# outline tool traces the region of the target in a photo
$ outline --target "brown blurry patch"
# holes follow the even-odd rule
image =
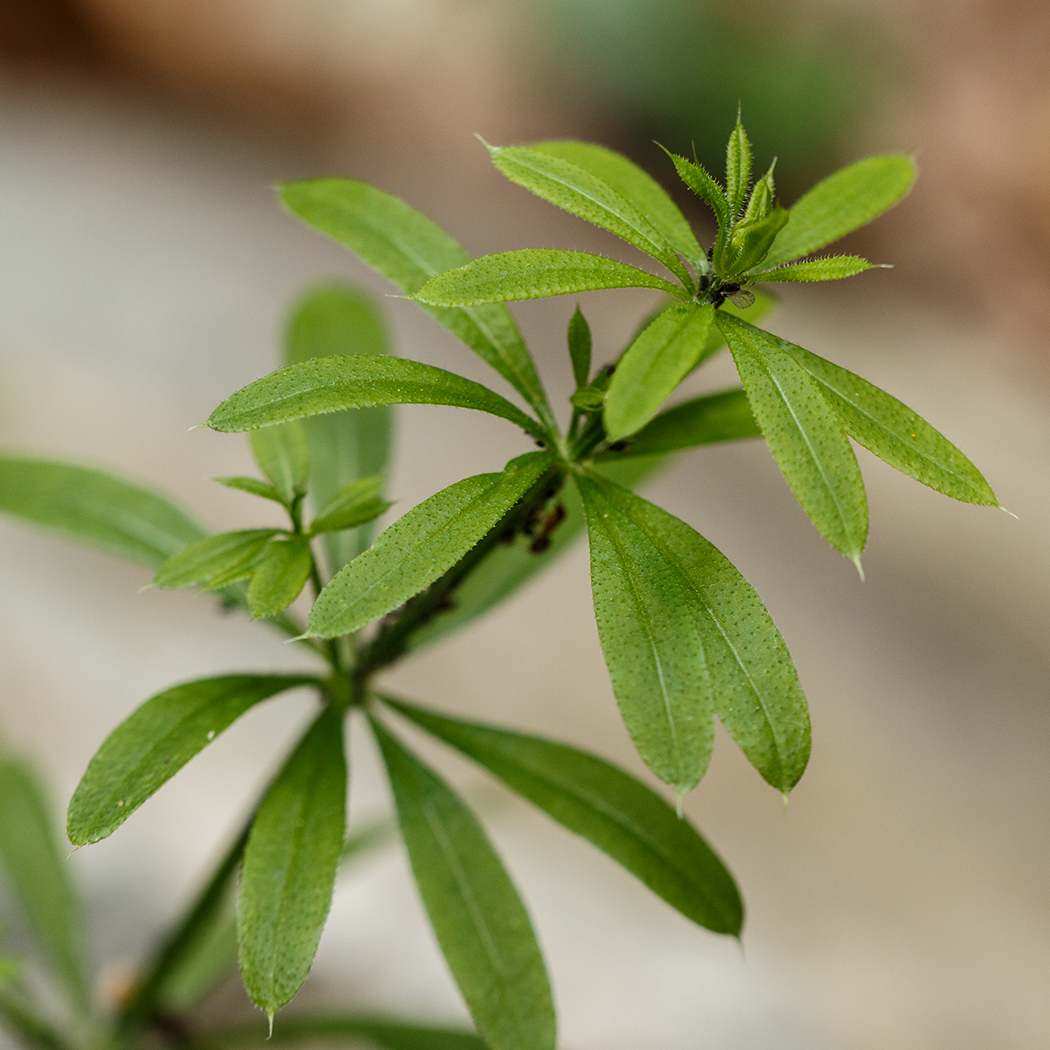
[[[97,40],[77,0],[0,0],[0,58],[6,65],[81,64],[97,62],[103,58]]]

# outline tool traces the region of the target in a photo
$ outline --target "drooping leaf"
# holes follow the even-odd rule
[[[634,434],[654,417],[665,400],[692,369],[704,350],[715,313],[713,305],[673,305],[652,321],[629,347],[619,362],[608,389],[603,412],[603,420],[608,439],[615,442]]]
[[[255,816],[243,860],[237,908],[239,966],[250,998],[271,1017],[294,997],[309,973],[329,908],[345,832],[347,769],[343,745],[343,711],[329,704],[305,734],[268,791]]]
[[[202,538],[188,545],[162,564],[155,577],[156,586],[167,589],[199,584],[208,589],[224,587],[249,577],[264,554],[272,538],[282,530],[274,528],[230,531]]]
[[[300,537],[272,541],[253,570],[247,593],[248,606],[253,618],[263,618],[272,617],[286,608],[297,598],[310,577],[313,564],[312,555],[308,541]]]
[[[287,184],[281,189],[283,202],[291,212],[354,252],[408,295],[414,295],[431,277],[469,262],[469,256],[458,243],[426,217],[402,201],[367,184],[345,179],[328,178]],[[510,313],[502,304],[435,309],[423,303],[426,310],[508,380],[544,418],[550,417],[547,399],[532,360]]]
[[[513,459],[502,472],[477,475],[453,484],[412,509],[381,533],[373,545],[341,570],[323,589],[309,616],[309,632],[316,637],[331,638],[349,634],[384,615],[420,592],[462,558],[536,482],[554,461],[550,452],[535,452]]]
[[[647,456],[714,443],[750,438],[761,434],[743,389],[734,389],[693,399],[661,413],[629,440],[625,449],[604,453],[598,460],[608,462],[624,457]]]
[[[900,155],[872,156],[841,169],[814,186],[791,209],[788,223],[778,236],[764,262],[769,268],[792,261],[822,248],[869,222],[901,200],[911,188],[917,173],[915,162],[911,157]]]
[[[282,495],[273,484],[253,477],[236,476],[232,477],[219,477],[212,479],[226,487],[246,492],[279,503],[285,503]]]
[[[440,778],[406,749],[385,728],[372,721],[393,789],[403,836],[417,885],[438,941],[480,1034],[491,1050],[555,1050],[555,1019],[551,993],[542,957],[524,905],[476,817]]]
[[[148,566],[157,566],[188,543],[201,537],[204,531],[180,510],[155,493],[99,471],[63,463],[4,455],[0,457],[0,510]]]
[[[686,260],[695,264],[705,256],[690,226],[670,196],[649,174],[622,155],[598,145],[570,140],[551,140],[532,145],[533,150],[569,161],[600,179],[637,207]]]
[[[374,520],[388,509],[393,503],[378,497],[384,480],[381,476],[361,478],[342,487],[322,506],[310,526],[310,534],[316,534],[352,528]]]
[[[697,831],[657,794],[618,768],[591,754],[545,739],[452,718],[400,701],[383,698],[405,717],[468,755],[570,830],[582,836],[626,868],[653,891],[693,921],[717,932],[739,935],[743,920],[743,905],[731,875]]]
[[[290,505],[306,493],[309,474],[309,455],[305,431],[297,420],[288,423],[251,432],[249,438],[254,456],[260,468],[279,493],[284,503]]]
[[[687,294],[682,288],[637,268],[599,256],[575,251],[543,249],[524,249],[485,256],[433,278],[414,296],[420,302],[444,306],[492,303],[543,298],[592,290],[635,287],[655,288],[677,298],[686,298]]]
[[[726,185],[726,193],[730,215],[735,220],[740,213],[750,184],[751,160],[751,148],[749,140],[738,115],[736,124],[727,144]]]
[[[575,381],[577,389],[583,388],[587,386],[590,373],[592,345],[591,329],[578,305],[568,326],[568,347]]]
[[[867,538],[868,518],[863,482],[851,447],[837,416],[811,375],[779,345],[777,338],[736,318],[720,315],[718,322],[735,361],[755,417],[773,455],[801,506],[828,542],[860,567],[860,556]]]
[[[665,610],[667,636],[660,637],[658,620],[651,644],[658,652],[661,642],[681,660],[701,664],[713,695],[714,709],[729,732],[764,779],[784,793],[790,790],[802,775],[809,757],[810,734],[807,704],[785,644],[753,588],[714,546],[683,521],[611,482],[591,476],[580,479],[588,510],[588,522],[602,514],[606,530],[632,539],[632,547],[622,541],[623,561],[630,550],[648,548],[650,573],[668,581],[667,594],[677,593],[673,610]],[[611,585],[600,593],[604,609],[598,623],[608,661],[611,651],[620,669],[630,653],[622,643],[632,630],[627,600],[618,601]],[[625,585],[641,589],[643,565],[629,565],[636,576]],[[617,616],[629,622],[616,624]],[[693,635],[682,629],[688,623]],[[675,578],[674,592],[668,583]],[[608,629],[602,630],[603,617]]]
[[[237,391],[216,408],[205,424],[218,431],[235,432],[346,409],[395,404],[431,404],[467,408],[490,413],[508,420],[532,435],[543,436],[543,430],[538,423],[504,398],[483,385],[434,366],[407,359],[367,355],[313,359],[278,370]]]
[[[998,506],[998,501],[985,478],[962,452],[916,413],[891,395],[851,372],[785,340],[777,340],[779,346],[799,363],[814,379],[850,437],[892,466],[918,481],[952,498],[981,505]]]
[[[392,414],[389,405],[336,413],[326,414],[303,420],[309,448],[311,501],[318,515],[340,490],[359,479],[384,475],[391,446]],[[352,288],[328,283],[311,290],[299,302],[290,316],[285,339],[285,363],[291,365],[315,358],[357,354],[387,355],[391,350],[382,317],[370,299]],[[359,526],[356,530],[327,535],[323,541],[331,575],[370,544],[373,529]]]
[[[805,262],[785,265],[775,269],[763,271],[749,275],[747,280],[755,282],[811,282],[842,279],[856,275],[872,268],[879,268],[879,264],[873,264],[859,257],[853,256],[835,256],[827,258],[816,259]]]
[[[653,542],[644,520],[640,520],[634,504],[619,496],[619,490],[590,476],[576,478],[585,511],[590,545],[592,589],[600,639],[621,716],[639,754],[653,772],[682,795],[696,785],[707,768],[713,742],[713,687],[686,581],[663,550]]]
[[[0,860],[10,885],[21,904],[53,970],[68,991],[79,1013],[87,1011],[90,998],[84,972],[80,916],[67,865],[59,848],[58,839],[45,793],[34,771],[22,760],[3,754],[0,758]]]
[[[75,846],[97,842],[110,834],[184,765],[250,707],[278,693],[301,686],[319,684],[317,677],[306,675],[264,675],[242,674],[200,679],[169,688],[148,700],[110,734],[92,759],[70,802],[66,834]]]
[[[594,172],[564,157],[539,149],[524,147],[488,147],[493,163],[509,179],[545,200],[616,235],[663,263],[687,286],[692,281],[675,253],[674,242],[663,234],[641,207]]]

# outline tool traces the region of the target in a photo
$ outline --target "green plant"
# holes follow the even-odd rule
[[[314,690],[318,712],[193,905],[163,940],[115,1017],[100,1016],[91,1006],[78,945],[76,910],[34,776],[14,758],[0,764],[0,854],[60,984],[68,990],[68,1018],[48,1020],[9,960],[0,961],[0,1017],[29,1044],[54,1048],[143,1046],[157,1035],[182,1048],[256,1045],[267,1039],[267,1028],[198,1032],[192,1011],[237,953],[246,990],[270,1018],[296,995],[311,967],[341,861],[383,838],[381,826],[346,836],[345,722],[350,714],[370,727],[389,773],[401,836],[439,943],[477,1026],[478,1036],[355,1017],[283,1017],[275,1032],[282,1041],[361,1038],[394,1050],[552,1050],[557,1039],[549,981],[526,910],[478,820],[464,801],[402,742],[399,726],[409,722],[471,758],[508,787],[608,854],[689,919],[715,932],[740,936],[744,909],[732,876],[680,810],[680,799],[706,772],[716,715],[764,779],[786,796],[805,770],[811,744],[807,703],[783,641],[753,589],[727,559],[686,523],[634,494],[631,487],[674,450],[763,435],[800,505],[830,544],[859,566],[868,528],[864,489],[849,437],[926,485],[969,503],[998,505],[985,479],[959,451],[911,410],[865,380],[754,325],[772,306],[768,283],[844,279],[873,266],[857,256],[810,256],[902,199],[915,177],[909,157],[875,156],[834,173],[787,210],[776,203],[772,168],[752,183],[750,143],[739,120],[729,140],[724,187],[693,161],[669,155],[679,176],[715,213],[719,232],[706,252],[664,190],[628,160],[601,147],[564,141],[490,150],[496,166],[514,182],[623,238],[665,267],[671,280],[614,260],[573,251],[524,249],[471,260],[449,236],[403,202],[359,181],[324,179],[287,185],[280,191],[288,209],[378,270],[503,375],[526,407],[452,372],[389,354],[374,308],[354,290],[325,285],[299,303],[288,329],[286,366],[231,395],[206,421],[215,431],[247,432],[262,476],[218,479],[284,509],[282,524],[209,536],[180,510],[148,490],[84,467],[9,456],[0,458],[0,508],[146,564],[161,588],[199,586],[298,642],[312,665],[301,674],[233,674],[183,683],[153,696],[110,735],[91,762],[70,803],[67,832],[78,847],[107,837],[190,759],[251,706],[294,688]],[[679,811],[658,793],[598,757],[552,741],[451,717],[388,694],[379,676],[404,656],[478,617],[544,567],[584,529],[588,532],[597,627],[623,721],[644,763],[678,795]],[[537,445],[498,470],[460,480],[406,512],[373,539],[376,521],[392,505],[382,496],[391,404],[455,405],[502,417]],[[626,287],[654,288],[668,296],[613,364],[594,370],[589,326],[578,307],[568,326],[568,351],[575,383],[569,425],[562,431],[506,301]],[[662,408],[683,379],[727,345],[744,385]],[[305,624],[289,608],[309,584],[315,593]]]

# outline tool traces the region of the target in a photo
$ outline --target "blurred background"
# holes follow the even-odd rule
[[[312,281],[339,276],[384,296],[389,289],[348,256],[279,212],[271,187],[283,179],[335,173],[371,180],[427,212],[476,254],[529,245],[621,253],[619,242],[506,183],[473,135],[499,145],[572,135],[621,149],[671,185],[670,167],[653,142],[698,154],[715,171],[739,101],[762,169],[776,155],[778,187],[786,203],[835,166],[879,149],[915,152],[922,174],[913,195],[849,246],[893,266],[835,286],[789,288],[772,329],[886,387],[934,423],[978,464],[1017,519],[940,498],[863,455],[873,521],[864,582],[810,527],[760,442],[685,455],[647,491],[712,539],[754,583],[785,635],[812,703],[814,758],[787,811],[722,735],[708,776],[685,805],[738,876],[750,908],[743,949],[693,928],[592,851],[501,796],[485,795],[494,835],[529,901],[555,982],[564,1045],[575,1050],[876,1050],[1021,1050],[1050,1044],[1050,759],[1050,407],[1050,10],[1043,0],[759,0],[733,5],[686,0],[4,0],[0,5],[0,446],[107,467],[176,496],[216,530],[260,523],[253,501],[208,479],[251,471],[245,441],[190,428],[235,388],[276,366],[286,307]],[[150,592],[139,569],[0,521],[0,732],[44,769],[60,809],[107,731],[145,698],[175,681],[229,670],[302,666],[302,657],[264,629],[222,617],[194,594]],[[484,622],[391,676],[406,696],[583,744],[638,770],[612,701],[591,613],[583,549]],[[254,710],[109,840],[71,858],[91,909],[96,960],[111,975],[139,959],[159,925],[184,902],[308,712],[293,696]],[[444,1020],[465,1016],[426,927],[398,850],[365,863],[341,887],[304,1000]],[[402,511],[467,472],[496,469],[524,447],[510,430],[474,413],[403,409],[390,493]],[[384,302],[398,351],[490,382],[483,365],[407,302]],[[563,331],[576,302],[565,299],[514,308],[554,390],[570,391]],[[652,301],[644,291],[582,296],[600,359],[616,355]],[[384,783],[367,741],[357,734],[351,809],[358,822],[385,810]],[[444,768],[470,791],[482,789],[470,770],[440,755]],[[245,1009],[234,988],[213,1010]],[[710,382],[732,382],[724,361]]]

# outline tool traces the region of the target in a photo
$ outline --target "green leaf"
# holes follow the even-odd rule
[[[785,340],[777,340],[780,347],[800,364],[815,381],[828,403],[838,416],[847,434],[887,463],[918,481],[952,498],[981,505],[998,506],[998,501],[987,481],[966,456],[928,423],[896,398],[851,372]]]
[[[542,957],[524,905],[477,819],[450,788],[374,720],[372,724],[386,764],[412,869],[435,934],[480,1034],[491,1050],[555,1050],[555,1019],[551,992]]]
[[[311,535],[356,527],[372,521],[394,504],[378,496],[384,479],[380,476],[362,478],[343,486],[321,507],[309,530]]]
[[[615,453],[606,451],[599,461],[613,461],[622,457],[645,456],[708,444],[750,438],[761,434],[743,389],[733,389],[690,400],[661,413],[630,439],[626,448]]]
[[[162,564],[155,577],[155,585],[161,588],[175,588],[191,585],[199,585],[209,589],[217,589],[249,577],[264,554],[271,539],[282,530],[274,528],[230,531],[202,538],[188,545]]]
[[[731,875],[698,832],[658,795],[625,772],[595,756],[550,740],[442,716],[417,706],[382,697],[401,714],[478,762],[565,827],[584,837],[631,872],[659,896],[696,923],[714,931],[739,935],[743,920],[743,905]]]
[[[354,252],[366,263],[384,275],[408,295],[413,296],[431,277],[469,262],[469,256],[458,243],[426,217],[397,198],[364,183],[345,179],[328,178],[287,184],[281,189],[283,202],[291,212]],[[546,420],[549,416],[547,399],[533,362],[510,312],[502,305],[448,309],[432,308],[424,303],[424,309],[506,378]]]
[[[803,775],[811,747],[807,704],[785,644],[753,588],[714,546],[678,518],[609,482],[592,476],[579,479],[588,509],[588,523],[603,514],[602,530],[621,537],[618,557],[634,575],[625,579],[625,586],[666,590],[670,604],[660,610],[662,621],[649,612],[653,626],[646,644],[659,655],[661,647],[681,663],[691,661],[699,667],[713,692],[714,709],[728,731],[764,779],[782,792],[788,792]],[[629,662],[633,651],[644,652],[637,640],[640,624],[632,624],[628,598],[618,598],[614,588],[618,573],[600,565],[595,580],[604,577],[604,586],[595,590],[596,611],[602,598],[599,631],[612,669],[614,665],[625,686],[653,689],[654,682],[639,681],[638,669]],[[694,693],[693,701],[698,717],[711,701]],[[599,560],[611,553],[603,542],[599,545]],[[685,721],[686,731],[697,731]]]
[[[487,146],[495,166],[512,181],[547,201],[614,234],[663,263],[688,287],[692,282],[687,272],[675,253],[674,242],[663,234],[640,207],[594,172],[562,156],[529,147],[499,147]]]
[[[780,345],[778,338],[735,318],[719,314],[718,323],[728,343],[756,419],[776,461],[798,501],[825,539],[860,568],[860,556],[867,537],[868,517],[863,483],[854,453],[838,419],[815,380]]]
[[[98,471],[63,463],[0,455],[0,510],[66,534],[71,537],[148,566],[156,566],[188,543],[202,536],[204,531],[180,510],[163,498],[145,489]]]
[[[67,827],[68,838],[76,847],[96,842],[108,836],[185,764],[250,707],[278,693],[304,685],[319,685],[319,678],[307,675],[263,675],[243,674],[200,679],[169,688],[148,700],[110,734],[90,763],[70,802]]]
[[[720,185],[703,167],[669,151],[662,147],[672,161],[679,176],[688,188],[702,199],[714,211],[720,230],[731,226],[731,214],[725,193]]]
[[[283,504],[285,502],[283,497],[273,484],[251,477],[234,476],[236,477],[219,477],[212,479],[226,487],[247,492],[254,495]]]
[[[915,162],[911,157],[900,155],[872,156],[839,170],[813,187],[790,210],[789,221],[777,238],[765,261],[770,268],[807,255],[833,242],[869,222],[901,200],[910,190],[917,173]]]
[[[577,389],[585,388],[588,383],[590,372],[592,348],[592,339],[590,327],[578,305],[568,326],[568,346],[573,372],[574,379]]]
[[[502,472],[475,475],[446,488],[410,510],[381,533],[373,545],[347,565],[324,587],[309,616],[309,631],[315,637],[332,638],[351,633],[402,605],[459,561],[513,506],[554,462],[551,453],[535,452],[513,459]]]
[[[726,273],[731,276],[745,273],[762,262],[779,232],[787,222],[789,214],[786,209],[777,207],[760,219],[752,221],[744,220],[737,224],[730,239],[730,246],[732,259],[731,264],[727,264]]]
[[[727,144],[726,181],[726,193],[730,215],[735,220],[742,208],[750,183],[751,161],[751,149],[748,137],[742,125],[738,114],[737,122]]]
[[[585,510],[590,544],[592,589],[600,639],[620,713],[635,747],[651,770],[681,795],[695,786],[705,772],[713,743],[713,687],[686,581],[661,547],[654,544],[651,531],[639,508],[649,506],[629,493],[587,475],[576,479]]]
[[[310,360],[278,370],[237,391],[216,408],[205,424],[218,431],[236,432],[345,409],[394,404],[432,404],[476,409],[508,420],[534,436],[543,436],[542,426],[504,398],[480,384],[434,366],[407,359],[369,355],[354,355]]]
[[[310,577],[313,566],[313,558],[308,541],[300,537],[278,540],[270,543],[255,568],[247,592],[248,606],[253,618],[263,618],[272,617],[286,608],[297,598]]]
[[[743,219],[744,223],[752,223],[760,221],[773,211],[775,202],[775,189],[773,173],[776,163],[775,157],[768,170],[762,178],[756,183],[749,196]]]
[[[878,264],[873,264],[859,257],[853,256],[835,256],[816,260],[786,265],[770,270],[766,270],[748,275],[748,280],[755,282],[811,282],[842,279],[856,275],[872,268],[880,268]]]
[[[305,494],[309,475],[309,456],[305,431],[296,420],[282,425],[255,431],[249,434],[253,454],[260,468],[280,494],[283,503],[290,505]]]
[[[435,277],[420,289],[415,298],[420,302],[438,305],[467,305],[535,299],[590,290],[635,287],[655,288],[677,298],[685,298],[687,294],[679,287],[637,268],[595,255],[573,251],[541,249],[523,249],[486,256]]]
[[[532,150],[571,162],[601,180],[635,205],[660,232],[664,240],[670,244],[688,261],[695,263],[705,256],[688,223],[670,196],[649,174],[622,155],[598,145],[570,140],[551,140],[534,144]]]
[[[651,420],[666,399],[692,369],[703,353],[714,316],[714,306],[690,304],[673,306],[656,317],[629,347],[619,362],[613,375],[605,401],[603,419],[608,440],[614,442],[630,436]]]
[[[38,778],[29,766],[16,758],[5,755],[0,758],[0,857],[11,887],[25,911],[54,971],[68,990],[79,1012],[87,1012],[90,997],[84,973],[79,910],[69,876],[69,867],[60,851],[50,809]]]
[[[391,443],[392,414],[388,405],[356,410],[313,417],[301,421],[307,435],[310,464],[310,493],[315,513],[327,505],[341,489],[359,479],[385,474]],[[315,358],[354,354],[387,355],[391,348],[381,316],[371,301],[356,290],[332,283],[314,288],[301,299],[290,316],[285,343],[285,364],[296,364]],[[325,536],[324,544],[331,575],[369,545],[373,534],[371,528],[361,527],[352,532]]]
[[[294,997],[309,973],[329,909],[345,831],[347,769],[343,746],[343,711],[329,704],[306,733],[265,796],[256,815],[244,854],[237,907],[239,963],[248,996],[271,1017]]]

